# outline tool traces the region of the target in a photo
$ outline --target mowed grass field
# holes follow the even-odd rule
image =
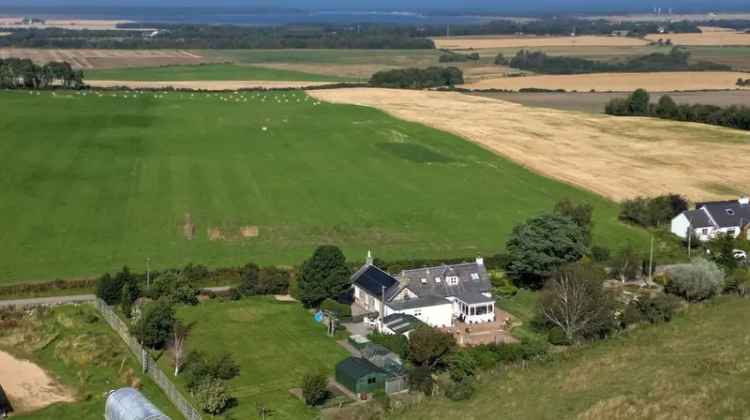
[[[317,411],[307,408],[303,402],[290,394],[288,389],[300,387],[303,376],[308,373],[321,371],[333,376],[336,363],[348,357],[349,353],[335,343],[335,339],[327,336],[325,327],[314,322],[312,315],[298,303],[279,302],[267,297],[259,297],[230,302],[207,301],[193,307],[181,307],[176,316],[185,323],[194,323],[190,336],[186,342],[188,350],[199,350],[211,356],[229,352],[240,367],[240,375],[228,382],[230,392],[237,400],[238,405],[227,412],[232,418],[243,419],[256,418],[258,406],[262,405],[271,410],[271,418],[289,420],[316,418]],[[170,372],[174,367],[164,360],[163,369]],[[179,378],[178,383],[184,385]]]
[[[1,283],[92,276],[127,265],[140,272],[149,257],[154,270],[198,262],[213,267],[258,263],[291,265],[301,263],[320,244],[339,244],[350,259],[361,260],[368,250],[385,259],[467,257],[500,252],[514,225],[553,208],[555,201],[566,198],[595,205],[595,243],[619,248],[627,240],[647,246],[645,232],[617,222],[617,205],[596,195],[538,175],[473,143],[423,125],[401,121],[372,108],[318,102],[300,92],[223,94],[157,93],[52,94],[48,93],[1,92],[0,105],[6,111],[0,119],[0,238],[0,279]],[[257,227],[257,236],[242,236],[242,228]],[[193,240],[185,236],[186,221],[192,222]]]
[[[722,298],[706,305],[694,305],[670,323],[632,331],[624,336],[558,355],[548,362],[532,362],[525,368],[511,368],[492,376],[485,376],[477,386],[477,394],[467,402],[452,402],[445,399],[429,400],[393,418],[399,419],[424,420],[459,418],[468,420],[493,419],[725,419],[744,419],[750,411],[750,355],[747,351],[750,335],[746,322],[750,312],[748,300],[739,298]]]
[[[151,67],[92,70],[85,71],[85,79],[92,80],[150,81],[208,81],[241,80],[286,81],[306,81],[327,82],[348,81],[349,79],[290,70],[265,68],[253,66],[229,64],[201,64],[199,65],[183,65]]]
[[[27,420],[100,420],[103,416],[107,391],[140,383],[142,393],[162,411],[173,419],[181,418],[180,414],[171,404],[164,393],[147,377],[141,374],[140,366],[122,341],[100,316],[92,305],[56,307],[46,312],[26,313],[16,326],[4,325],[0,332],[0,349],[22,360],[30,360],[46,371],[72,395],[76,402],[54,404],[36,411],[16,414],[12,417]],[[4,379],[0,370],[0,382]]]

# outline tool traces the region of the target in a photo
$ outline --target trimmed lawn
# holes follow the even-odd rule
[[[704,305],[693,305],[670,323],[644,327],[615,338],[556,355],[550,361],[529,363],[526,368],[514,367],[495,375],[485,376],[477,386],[478,392],[470,401],[454,402],[443,399],[429,400],[395,417],[396,419],[425,420],[459,418],[467,420],[494,419],[627,419],[641,418],[690,419],[745,419],[750,410],[750,354],[747,350],[750,337],[747,320],[750,315],[748,300],[734,297],[723,297]]]
[[[334,338],[327,337],[325,327],[314,322],[311,314],[298,303],[278,302],[269,297],[254,297],[236,301],[223,302],[218,300],[207,301],[193,307],[179,307],[177,315],[183,322],[195,324],[186,342],[188,350],[198,350],[210,355],[229,352],[238,363],[241,371],[239,376],[229,381],[230,393],[237,399],[238,405],[227,412],[234,418],[241,419],[255,418],[258,405],[262,404],[272,411],[271,419],[294,419],[315,418],[318,412],[305,406],[303,402],[289,394],[288,389],[300,387],[303,374],[321,370],[333,376],[335,364],[350,355],[335,343]],[[160,362],[165,371],[170,372],[174,367],[164,358]]]
[[[32,420],[99,420],[103,418],[106,395],[108,391],[132,385],[132,379],[137,377],[142,385],[141,392],[164,413],[176,420],[182,417],[158,387],[147,377],[141,374],[141,368],[124,343],[105,322],[92,305],[66,305],[24,316],[16,327],[4,326],[0,331],[0,349],[18,358],[32,361],[44,369],[72,392],[77,401],[73,403],[58,403],[31,413],[14,415],[13,418]]]
[[[212,81],[235,80],[290,81],[335,82],[348,81],[348,79],[289,70],[273,69],[253,66],[229,64],[203,64],[199,65],[179,65],[155,67],[90,70],[85,70],[85,78],[89,80],[149,81]]]
[[[362,260],[369,249],[382,259],[473,257],[500,252],[513,226],[533,216],[552,210],[555,202],[563,198],[594,204],[594,243],[617,248],[627,240],[645,250],[648,246],[647,232],[617,221],[618,205],[590,192],[537,175],[502,157],[448,133],[400,120],[372,108],[315,102],[302,92],[243,92],[235,95],[173,92],[149,93],[0,92],[0,131],[0,283],[97,276],[125,265],[141,273],[149,256],[155,270],[197,263],[213,267],[239,266],[248,263],[288,265],[300,264],[319,244],[338,244],[349,258]],[[188,213],[194,227],[194,239],[187,240],[184,228]],[[258,235],[246,237],[240,233],[245,226],[258,226]]]

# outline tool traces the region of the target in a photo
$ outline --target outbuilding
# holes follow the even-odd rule
[[[165,415],[160,411],[144,396],[140,392],[133,388],[122,388],[111,392],[107,398],[105,406],[105,420],[171,420]]]
[[[364,358],[350,357],[336,365],[336,381],[347,389],[356,394],[372,393],[378,390],[383,390],[385,386],[385,382],[388,375],[386,371],[380,368]]]

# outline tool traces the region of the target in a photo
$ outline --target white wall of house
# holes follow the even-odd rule
[[[419,308],[415,308],[402,310],[395,310],[391,308],[386,304],[385,316],[395,313],[407,314],[414,316],[418,319],[427,324],[434,327],[448,327],[452,326],[453,320],[453,310],[452,303],[446,300],[445,304],[438,305]]]
[[[675,235],[687,241],[687,237],[689,226],[689,222],[685,214],[680,214],[673,219],[671,223],[671,232]],[[726,231],[726,229],[722,229],[718,230],[712,227],[707,227],[703,228],[697,228],[693,229],[694,234],[697,239],[701,241],[707,241],[712,239],[720,232]]]

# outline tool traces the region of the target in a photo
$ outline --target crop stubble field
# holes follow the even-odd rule
[[[361,258],[370,249],[385,259],[469,256],[499,252],[514,224],[551,209],[555,201],[566,197],[596,205],[596,242],[613,245],[625,238],[642,241],[643,232],[616,222],[617,205],[595,195],[537,175],[478,146],[432,128],[399,120],[371,108],[320,103],[301,93],[265,93],[217,94],[108,92],[103,94],[0,92],[0,104],[5,111],[0,121],[4,135],[0,139],[0,256],[0,283],[96,275],[126,265],[140,272],[149,256],[154,268],[181,266],[189,262],[218,266],[240,265],[252,261],[263,264],[299,264],[318,244],[340,244],[350,258]],[[185,237],[187,224],[192,225],[193,239]],[[247,227],[258,229],[256,235],[243,235]]]
[[[53,49],[19,48],[0,48],[0,59],[9,58],[28,58],[39,64],[45,64],[52,61],[65,61],[75,68],[86,70],[91,69],[98,69],[153,66],[184,64],[198,64],[212,61],[199,54],[184,50],[141,50],[99,49]]]
[[[448,92],[406,91],[361,88],[313,91],[312,96],[327,101],[376,107],[398,118],[423,124],[458,135],[492,150],[544,175],[583,187],[615,200],[671,192],[683,194],[694,200],[735,197],[739,194],[750,190],[750,173],[746,170],[750,153],[750,133],[702,124],[674,122],[649,118],[623,118],[528,107],[499,100]],[[711,159],[696,159],[696,156],[711,156]]]

